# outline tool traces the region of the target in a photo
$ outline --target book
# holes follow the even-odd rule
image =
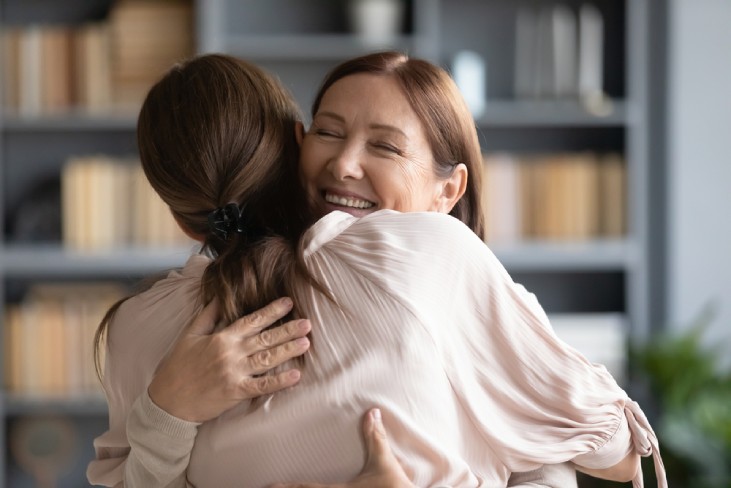
[[[4,380],[5,388],[10,391],[20,391],[23,384],[25,359],[23,356],[23,311],[21,305],[16,303],[6,305],[4,325],[4,350],[3,354],[4,364]]]
[[[527,99],[534,98],[539,94],[535,83],[537,76],[538,51],[539,41],[537,34],[537,14],[535,9],[526,6],[522,6],[517,10],[515,32],[516,32],[515,45],[514,95],[516,99]]]
[[[74,63],[73,71],[75,100],[77,106],[81,109],[93,113],[108,111],[112,106],[112,98],[111,41],[108,23],[90,23],[78,27],[74,33],[73,39]]]
[[[3,105],[8,113],[13,112],[17,112],[20,102],[20,89],[21,38],[22,32],[20,28],[6,27],[0,33],[0,43],[2,43],[2,62],[3,70],[1,74],[2,78],[2,99]]]
[[[193,35],[193,14],[191,2],[187,1],[122,0],[115,3],[109,14],[111,42],[112,81],[114,86],[115,105],[123,107],[139,107],[147,91],[162,74],[175,63],[192,55],[195,49]]]
[[[42,112],[42,99],[41,90],[42,62],[41,58],[42,42],[42,28],[38,25],[30,25],[22,30],[19,41],[19,81],[18,110],[21,115],[28,116],[39,116]]]
[[[515,157],[507,153],[483,154],[483,191],[482,200],[486,221],[486,239],[488,243],[510,243],[518,241],[521,237],[522,225],[522,201],[520,193],[520,175],[519,164]]]
[[[598,195],[600,216],[598,234],[604,237],[618,238],[627,234],[627,197],[626,164],[620,154],[612,153],[602,156],[597,164],[599,175],[599,184]]]
[[[117,283],[100,282],[83,284],[56,282],[35,284],[29,288],[22,301],[7,308],[4,329],[7,335],[5,346],[5,381],[8,391],[28,395],[53,397],[90,394],[101,392],[94,364],[93,343],[96,330],[107,309],[127,293],[125,288]]]
[[[41,28],[40,67],[41,112],[46,113],[55,113],[69,110],[72,104],[72,38],[70,29],[60,26],[45,26]]]
[[[554,97],[559,98],[576,97],[578,90],[577,55],[578,57],[577,24],[576,15],[569,7],[563,4],[557,4],[552,7],[551,16],[552,54],[551,58],[553,66],[552,72],[553,76],[552,84]]]

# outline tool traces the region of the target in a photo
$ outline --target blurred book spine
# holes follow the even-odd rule
[[[560,153],[524,156],[508,153],[487,153],[483,155],[484,164],[482,205],[485,210],[488,242],[506,243],[529,240],[580,241],[623,238],[626,234],[626,164],[621,155],[613,153],[601,154],[589,152],[575,153]]]

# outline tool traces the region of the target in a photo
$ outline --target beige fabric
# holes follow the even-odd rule
[[[360,432],[362,413],[379,405],[395,451],[417,486],[505,487],[511,472],[525,471],[578,458],[587,466],[608,467],[622,459],[633,447],[646,455],[657,452],[654,434],[639,410],[601,366],[594,365],[556,338],[539,303],[512,280],[486,246],[463,224],[444,214],[382,211],[358,220],[337,211],[323,218],[309,232],[304,244],[307,267],[336,296],[337,306],[304,285],[294,297],[313,323],[311,352],[306,355],[302,381],[296,388],[240,405],[198,429],[187,472],[188,482],[199,487],[265,486],[275,482],[311,480],[326,483],[350,480],[361,470],[366,456]],[[123,306],[111,327],[106,381],[110,406],[110,430],[95,441],[98,458],[88,468],[91,482],[117,483],[123,471],[129,443],[124,430],[133,404],[145,391],[155,367],[182,328],[201,307],[196,300],[205,258],[193,256],[182,273],[175,273]]]

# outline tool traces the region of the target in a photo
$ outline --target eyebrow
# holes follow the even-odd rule
[[[395,126],[384,124],[377,123],[375,124],[370,124],[368,128],[374,129],[378,129],[385,130],[397,133],[405,137],[407,136],[402,130]],[[325,117],[330,118],[342,123],[345,123],[345,118],[338,114],[333,112],[327,111],[322,111],[315,114],[315,118],[322,116]]]

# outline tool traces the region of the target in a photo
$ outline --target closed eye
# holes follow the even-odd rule
[[[315,129],[314,132],[317,135],[321,137],[332,138],[341,138],[342,136],[338,133],[330,130],[320,129]]]
[[[402,154],[400,150],[396,147],[390,144],[382,142],[375,142],[370,144],[378,150],[400,155]]]

